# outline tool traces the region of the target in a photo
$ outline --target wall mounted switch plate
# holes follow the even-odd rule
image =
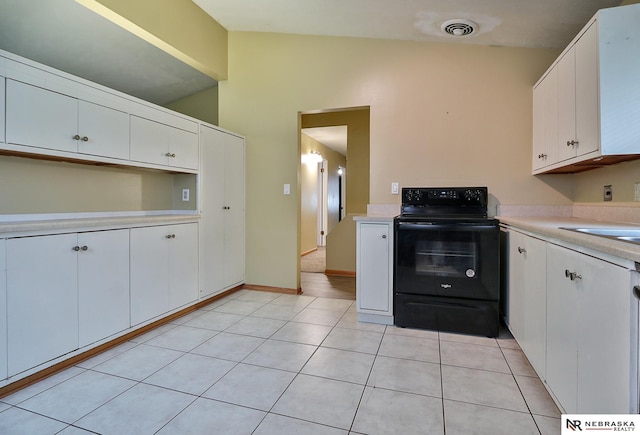
[[[391,192],[394,196],[395,195],[399,194],[399,183],[395,182],[394,181],[391,185]]]
[[[188,202],[190,197],[190,190],[188,189],[182,189],[182,201],[184,202]]]

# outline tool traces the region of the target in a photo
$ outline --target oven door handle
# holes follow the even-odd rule
[[[494,231],[498,229],[498,226],[494,223],[489,223],[485,224],[479,223],[466,223],[462,222],[452,223],[438,223],[426,222],[416,223],[398,222],[397,225],[398,230],[418,230],[425,231],[423,230],[434,231],[445,230],[468,231]]]

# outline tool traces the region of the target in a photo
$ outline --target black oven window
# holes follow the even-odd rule
[[[477,260],[476,247],[474,242],[457,241],[417,241],[415,252],[415,256],[416,274],[421,275],[448,277],[473,278],[475,275],[477,267]]]

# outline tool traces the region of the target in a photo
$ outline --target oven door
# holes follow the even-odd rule
[[[471,222],[461,221],[430,222],[414,221],[409,222],[396,220],[395,249],[394,289],[396,294],[424,295],[463,298],[494,301],[499,299],[499,228],[496,221],[491,220]]]

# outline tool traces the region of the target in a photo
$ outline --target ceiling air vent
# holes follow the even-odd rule
[[[441,25],[441,30],[450,35],[459,37],[464,36],[469,36],[475,33],[478,29],[478,25],[474,22],[469,20],[461,19],[455,19],[451,20],[448,20]]]

